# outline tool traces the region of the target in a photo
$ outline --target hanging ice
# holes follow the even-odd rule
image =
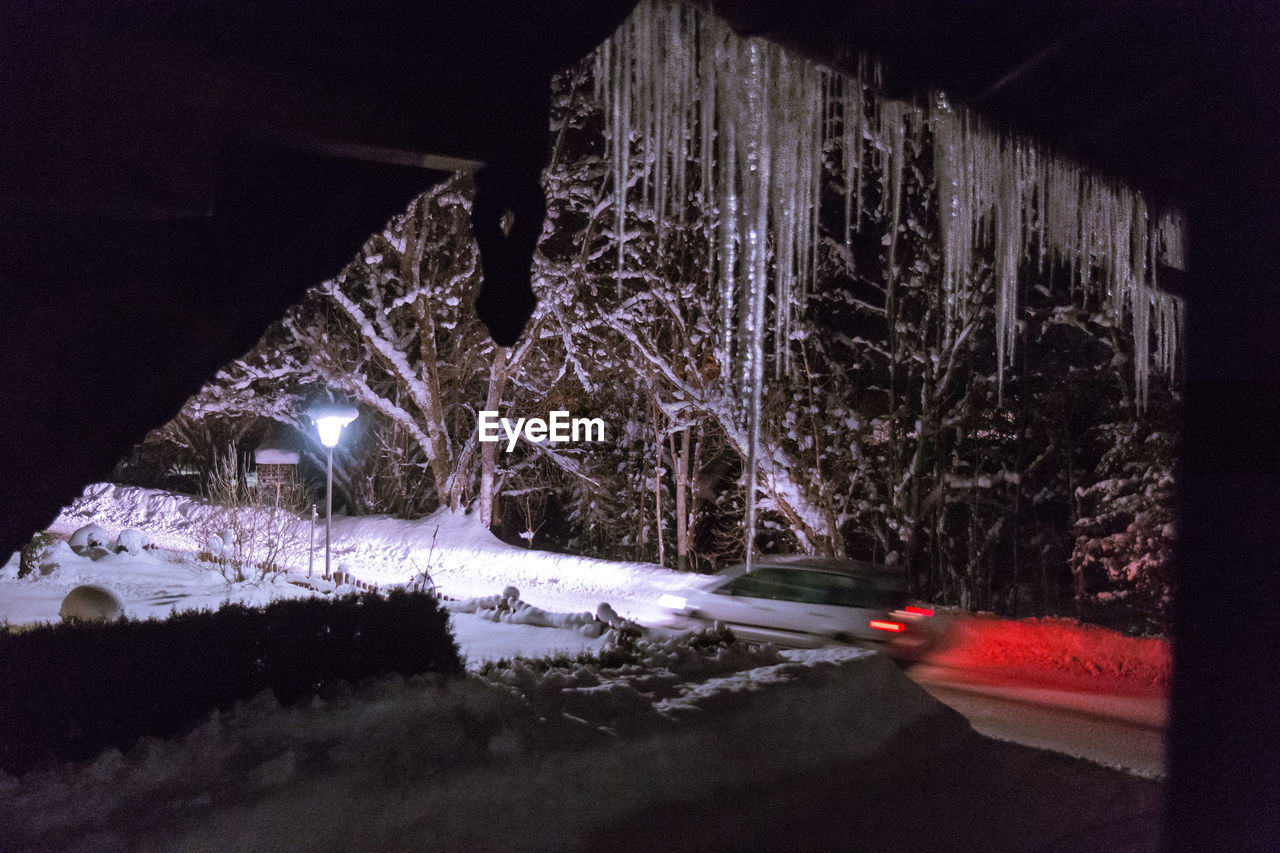
[[[610,181],[614,195],[619,281],[625,272],[628,204],[652,213],[659,252],[669,220],[681,221],[695,192],[711,210],[707,278],[718,285],[720,310],[716,352],[727,387],[736,393],[747,434],[747,529],[754,532],[758,418],[767,360],[779,380],[791,369],[791,322],[805,303],[816,265],[823,168],[844,194],[843,236],[847,243],[868,218],[886,226],[886,301],[892,309],[898,284],[898,246],[908,139],[915,150],[932,135],[943,261],[941,280],[948,345],[979,316],[982,305],[973,279],[978,256],[993,259],[998,389],[1002,395],[1006,368],[1013,363],[1019,316],[1018,276],[1025,264],[1061,263],[1068,267],[1077,299],[1107,309],[1118,323],[1128,319],[1134,338],[1137,404],[1145,406],[1151,367],[1172,376],[1180,347],[1183,310],[1180,300],[1155,288],[1156,259],[1180,268],[1185,262],[1183,223],[1177,211],[1165,211],[1153,222],[1144,199],[1128,187],[1089,174],[1034,142],[1000,133],[936,93],[926,107],[877,97],[878,69],[860,61],[857,76],[830,71],[763,40],[740,38],[714,16],[669,0],[645,0],[596,56],[595,79],[608,126]],[[880,207],[872,212],[864,207],[864,177],[878,174]],[[771,296],[773,336],[764,332]],[[840,152],[827,164],[824,152]]]
[[[970,278],[976,249],[993,251],[996,286],[996,340],[1001,388],[1005,367],[1012,362],[1018,317],[1018,279],[1021,265],[1030,261],[1033,246],[1041,271],[1048,259],[1067,265],[1077,298],[1083,303],[1101,301],[1118,325],[1128,318],[1134,338],[1135,383],[1139,405],[1145,405],[1151,367],[1172,377],[1180,344],[1182,301],[1155,288],[1157,257],[1169,266],[1181,268],[1186,262],[1181,214],[1168,210],[1153,225],[1144,197],[1127,186],[1090,174],[1031,141],[997,133],[970,112],[952,109],[941,96],[936,97],[929,120],[935,148],[935,177],[938,185],[944,262],[943,285],[950,318],[957,325],[968,321],[971,307]],[[1157,352],[1150,353],[1152,332],[1158,335]]]
[[[1079,300],[1102,300],[1117,320],[1128,320],[1135,335],[1135,382],[1143,400],[1151,367],[1171,373],[1179,349],[1180,301],[1155,289],[1155,261],[1179,268],[1185,264],[1184,225],[1178,211],[1163,211],[1153,222],[1144,199],[1129,187],[1091,175],[1032,141],[1000,134],[969,111],[952,107],[938,94],[926,108],[875,96],[878,71],[862,62],[857,76],[830,71],[762,40],[740,38],[714,16],[669,0],[645,0],[598,54],[595,79],[609,125],[611,176],[616,205],[619,277],[626,263],[625,220],[628,203],[653,211],[660,248],[667,221],[682,221],[691,193],[699,193],[713,208],[715,220],[709,243],[718,249],[709,269],[722,292],[718,355],[740,382],[757,360],[771,359],[775,378],[789,371],[791,320],[803,307],[815,266],[824,149],[841,152],[826,165],[844,196],[844,236],[847,241],[870,214],[889,227],[886,278],[890,301],[897,283],[897,227],[901,213],[905,140],[932,135],[944,264],[942,287],[952,336],[974,318],[973,275],[977,251],[994,259],[996,340],[1000,382],[1013,358],[1019,312],[1018,279],[1023,264],[1057,261],[1068,266]],[[766,291],[772,296],[774,333],[771,341],[748,334],[747,324],[759,305],[749,297]],[[868,166],[879,176],[881,210],[865,210],[863,185]],[[751,255],[752,235],[770,250]],[[1156,351],[1150,352],[1150,335],[1158,335]],[[760,352],[743,351],[749,342]]]

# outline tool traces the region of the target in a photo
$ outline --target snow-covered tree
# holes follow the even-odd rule
[[[1163,628],[1172,594],[1172,559],[1177,526],[1174,514],[1174,479],[1171,461],[1174,452],[1171,433],[1140,420],[1101,425],[1100,430],[1111,440],[1091,483],[1078,487],[1075,494],[1080,512],[1074,526],[1076,538],[1071,560],[1080,602],[1123,603],[1142,628]]]
[[[1119,531],[1080,527],[1086,495],[1099,495],[1087,518],[1103,518],[1108,500],[1103,424],[1133,425],[1148,399],[1163,400],[1176,360],[1178,305],[1152,287],[1157,257],[1175,261],[1178,234],[1129,190],[1093,178],[1039,148],[1003,138],[944,103],[902,104],[878,95],[872,68],[860,77],[836,74],[723,32],[694,12],[654,2],[598,55],[558,77],[553,91],[552,160],[544,174],[548,218],[532,269],[539,306],[519,346],[504,351],[487,340],[470,309],[480,270],[468,219],[469,182],[461,175],[432,189],[196,398],[168,433],[179,436],[205,419],[265,418],[298,426],[308,399],[333,391],[350,397],[365,413],[338,453],[338,479],[353,509],[420,514],[439,505],[473,509],[507,537],[701,569],[740,557],[757,508],[755,547],[874,558],[901,566],[920,593],[977,608],[1017,608],[1020,589],[1053,608],[1078,536],[1111,537]],[[520,442],[513,452],[475,440],[479,408],[540,416],[555,408],[607,422],[607,444],[570,446]],[[1168,417],[1151,406],[1144,422],[1155,431]],[[656,44],[666,76],[648,77]]]

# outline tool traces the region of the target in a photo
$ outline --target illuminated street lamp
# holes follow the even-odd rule
[[[351,406],[338,403],[321,403],[311,406],[305,413],[316,425],[321,442],[327,449],[326,525],[325,530],[325,580],[331,579],[330,566],[331,518],[332,510],[333,448],[337,445],[343,428],[358,418],[358,410]]]

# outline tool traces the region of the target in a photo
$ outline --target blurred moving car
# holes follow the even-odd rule
[[[681,594],[665,594],[658,603],[673,614],[676,622],[698,627],[719,622],[729,626],[740,639],[805,647],[833,644],[876,645],[895,657],[913,657],[923,652],[937,640],[932,609],[911,602],[901,573],[880,565],[865,562],[797,556],[764,556],[755,561],[749,574],[743,564],[726,569]]]

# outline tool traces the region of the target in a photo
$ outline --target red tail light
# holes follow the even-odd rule
[[[934,610],[929,608],[913,606],[907,606],[903,609],[906,613],[924,616],[934,616]]]
[[[902,623],[880,620],[871,620],[869,624],[871,628],[891,632],[900,632],[904,631],[906,626]]]

